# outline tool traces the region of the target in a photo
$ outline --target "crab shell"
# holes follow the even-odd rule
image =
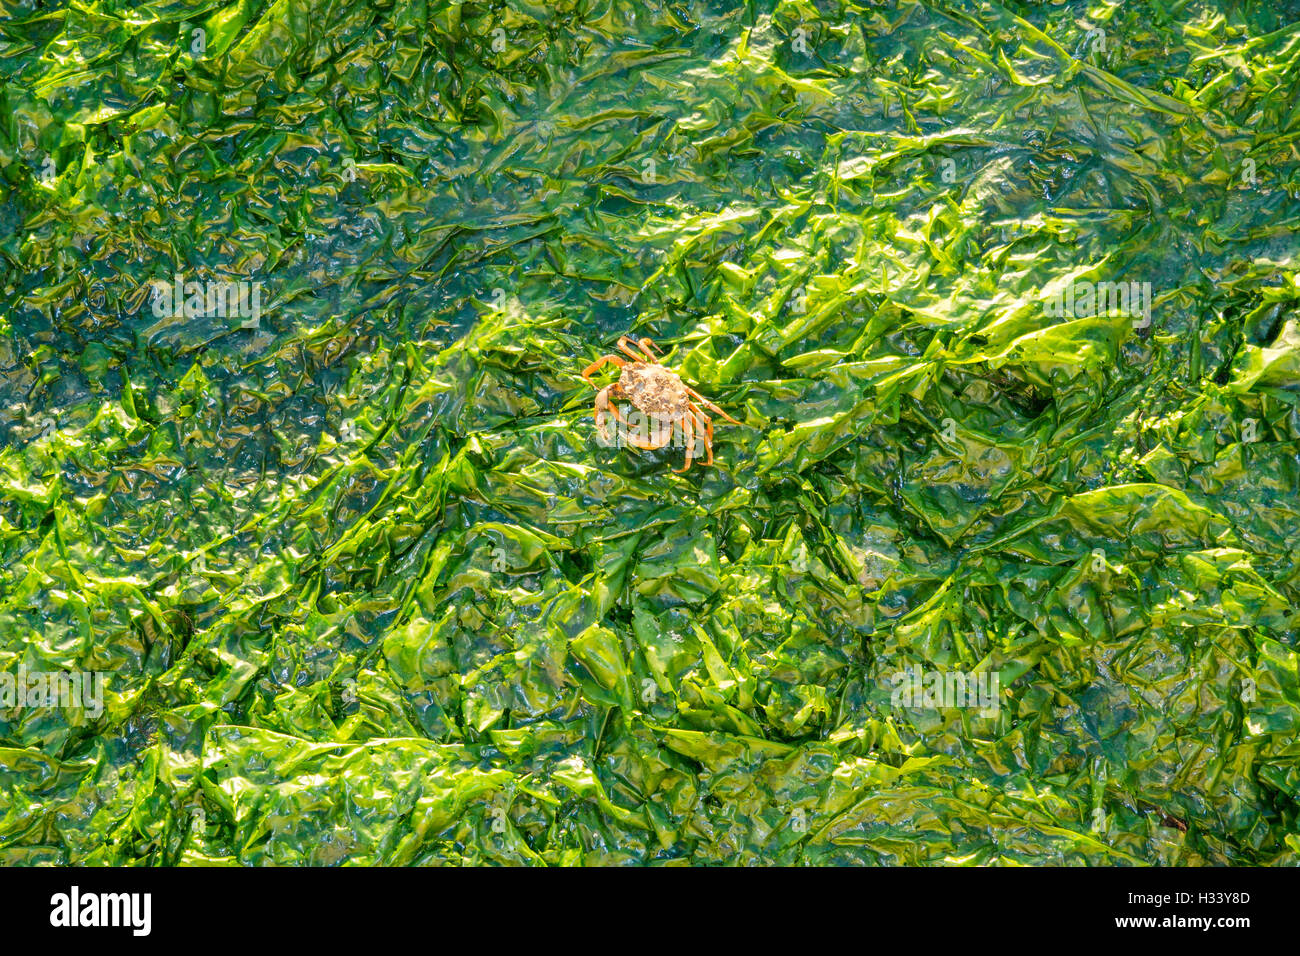
[[[689,392],[676,373],[660,365],[637,362],[629,362],[623,366],[617,389],[637,408],[653,418],[677,421],[687,416],[690,399]]]

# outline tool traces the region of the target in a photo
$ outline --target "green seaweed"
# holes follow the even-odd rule
[[[0,862],[100,864],[1300,864],[1300,621],[1300,279],[1300,4],[1272,2],[690,2],[686,0],[145,2],[5,0],[0,23],[0,671],[101,673],[103,709],[17,705],[0,711]],[[666,347],[665,363],[745,425],[717,424],[714,465],[677,474],[682,448],[643,451],[599,442],[582,369],[627,333]],[[975,705],[934,688],[934,674],[993,689]]]

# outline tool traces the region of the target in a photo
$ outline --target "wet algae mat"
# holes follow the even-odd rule
[[[752,2],[166,2],[2,0],[0,26],[0,863],[316,863],[1299,864],[1300,296],[1300,4],[1269,2]],[[601,440],[582,370],[626,334],[655,340],[669,368],[744,424],[715,419],[714,466],[683,466],[680,442],[647,451]]]

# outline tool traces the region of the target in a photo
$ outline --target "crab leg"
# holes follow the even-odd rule
[[[627,421],[617,403],[615,402],[608,402],[608,409],[615,419],[620,425],[627,426]],[[617,382],[608,387],[612,390],[611,394],[616,398],[619,391],[617,387]]]
[[[617,367],[622,368],[626,363],[624,359],[614,355],[604,355],[589,366],[581,373],[583,378],[591,383],[591,375],[606,364],[613,364]]]
[[[693,418],[689,417],[683,417],[682,424],[686,445],[684,466],[680,469],[672,469],[673,473],[683,474],[689,469],[693,457],[695,436]]]
[[[619,339],[617,347],[627,355],[635,362],[644,362],[645,357],[634,350],[625,335]]]
[[[740,425],[742,423],[728,415],[725,411],[696,391],[688,386],[685,386],[688,393],[703,405],[710,410],[731,422]]]
[[[617,345],[623,352],[639,362],[647,362],[651,364],[657,364],[658,354],[654,347],[651,339],[644,337],[634,342],[627,336],[621,336]],[[633,350],[639,348],[639,352]]]
[[[693,404],[688,402],[688,406],[693,414],[704,427],[704,442],[707,455],[707,459],[705,465],[711,466],[714,460],[712,447],[713,431],[713,427],[711,419],[702,411]]]
[[[622,393],[618,383],[614,382],[601,389],[597,394],[595,401],[595,412],[597,425],[603,429],[603,419],[606,413],[612,415],[616,422],[626,428],[628,422],[616,401]]]
[[[594,414],[596,426],[599,432],[607,438],[607,433],[605,429],[605,414],[611,410],[608,394],[614,386],[612,384],[600,389],[597,393],[594,404]],[[617,411],[615,407],[614,412],[617,419]]]

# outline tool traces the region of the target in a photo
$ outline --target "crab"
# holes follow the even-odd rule
[[[602,356],[580,374],[597,389],[594,412],[597,429],[607,438],[606,415],[610,414],[626,429],[628,422],[611,399],[625,398],[653,424],[646,435],[629,432],[625,436],[629,444],[644,449],[660,448],[669,442],[680,426],[686,449],[684,466],[673,473],[684,473],[698,456],[696,441],[702,431],[707,466],[713,464],[713,422],[700,405],[734,424],[742,424],[703,396],[683,383],[678,374],[658,362],[658,355],[650,338],[641,338],[633,345],[626,336],[619,338],[618,347],[631,361],[612,353]],[[621,369],[620,379],[600,389],[592,380],[593,374],[607,364],[612,364]]]

